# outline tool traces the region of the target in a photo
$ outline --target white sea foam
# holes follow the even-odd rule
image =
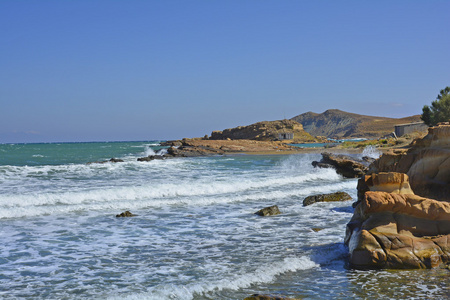
[[[156,152],[149,146],[151,145],[145,145],[145,149],[144,154],[146,156],[156,155]]]
[[[301,257],[287,257],[280,261],[261,266],[255,270],[247,273],[245,271],[240,274],[231,274],[220,280],[200,280],[200,282],[181,286],[172,284],[163,284],[150,288],[148,293],[142,293],[123,296],[113,296],[108,299],[134,299],[138,300],[143,299],[182,299],[184,300],[193,299],[197,296],[204,295],[213,292],[225,290],[236,290],[249,287],[254,284],[270,283],[274,281],[280,274],[319,267],[320,266],[307,257],[303,256]]]
[[[166,183],[162,181],[154,183],[143,183],[139,186],[132,185],[112,186],[106,186],[102,188],[84,187],[67,191],[61,187],[55,190],[38,193],[33,192],[14,194],[0,194],[0,218],[19,217],[38,215],[52,213],[64,213],[72,211],[95,210],[116,208],[131,209],[138,209],[146,207],[164,207],[170,205],[206,205],[265,199],[280,199],[293,196],[306,196],[310,194],[328,192],[351,188],[356,184],[352,181],[340,181],[336,173],[329,170],[324,170],[320,172],[287,177],[251,178],[233,178],[219,179],[215,181],[207,177],[203,179],[189,180],[182,180],[177,183]],[[107,168],[119,168],[119,165],[112,165]],[[316,182],[317,184],[304,186],[310,182]]]

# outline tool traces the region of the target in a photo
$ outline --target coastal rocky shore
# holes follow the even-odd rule
[[[426,268],[449,267],[450,261],[450,204],[449,200],[450,182],[450,125],[446,123],[429,129],[428,135],[421,139],[415,140],[409,149],[395,150],[385,154],[371,164],[366,175],[360,178],[358,185],[358,199],[353,217],[347,226],[345,242],[349,249],[349,262],[352,267],[361,269],[392,268],[400,269],[409,268]]]
[[[294,152],[302,151],[297,147],[290,146],[280,141],[268,141],[246,140],[213,140],[197,139],[188,139],[169,141],[161,143],[162,146],[169,146],[166,153],[162,155],[152,155],[138,159],[138,161],[149,161],[157,159],[162,159],[180,157],[193,157],[217,155],[222,155],[232,153],[251,153],[249,152],[261,153],[268,152],[281,153],[289,151]]]

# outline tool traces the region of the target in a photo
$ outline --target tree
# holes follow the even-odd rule
[[[429,126],[435,126],[437,123],[450,121],[450,88],[448,85],[446,88],[441,90],[439,95],[437,96],[436,100],[431,103],[431,107],[425,104],[422,110],[423,112],[420,118]]]

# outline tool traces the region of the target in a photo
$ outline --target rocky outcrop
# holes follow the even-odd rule
[[[171,147],[167,150],[167,154],[164,156],[171,157],[196,157],[201,156],[220,155],[225,154],[223,150],[206,146],[198,145],[199,146],[187,145],[183,144],[182,146],[178,147]]]
[[[345,241],[349,248],[350,254],[350,264],[357,268],[433,268],[450,264],[450,201],[450,166],[450,125],[445,124],[429,129],[428,135],[421,139],[415,140],[409,149],[395,150],[383,155],[369,166],[369,174],[361,178],[358,183],[358,200],[352,220],[348,223]],[[432,197],[438,200],[428,198]]]
[[[314,167],[327,168],[334,168],[337,173],[347,178],[357,178],[363,176],[367,172],[369,164],[372,160],[370,158],[366,157],[362,160],[345,155],[341,155],[324,152],[320,161],[313,161],[312,164]]]
[[[244,139],[249,140],[267,141],[286,140],[292,140],[292,142],[312,142],[316,140],[313,137],[303,129],[303,126],[294,120],[286,120],[272,121],[267,121],[255,123],[247,126],[241,126],[221,131],[213,131],[210,138],[212,140],[240,140]]]
[[[357,189],[358,191],[358,200],[354,203],[354,207],[360,202],[364,199],[365,193],[368,191],[382,191],[390,193],[405,194],[414,194],[410,186],[408,177],[406,174],[393,172],[383,172],[381,173],[366,175],[362,176],[358,181]]]
[[[307,206],[313,204],[317,202],[329,202],[344,201],[351,200],[352,198],[348,193],[342,192],[335,192],[337,193],[325,194],[321,194],[309,196],[305,198],[303,202],[303,206]]]
[[[305,131],[314,136],[324,136],[337,139],[348,138],[363,137],[372,139],[388,135],[394,131],[394,126],[396,125],[415,122],[420,122],[420,115],[413,116],[399,119],[361,115],[342,111],[337,109],[330,109],[321,114],[310,112],[305,113],[292,118],[291,120],[297,121],[303,125]]]
[[[255,213],[256,215],[263,216],[271,216],[281,214],[277,205],[275,205],[273,206],[267,207],[260,210]]]
[[[124,211],[126,212],[122,212],[121,214],[116,215],[116,217],[132,217],[137,215],[133,214],[129,211]]]
[[[384,268],[434,268],[450,264],[450,203],[433,200],[410,194],[403,194],[369,191],[364,194],[364,199],[356,206],[354,215],[347,227],[345,242],[349,246],[350,258],[350,263],[352,267],[363,269]]]
[[[369,166],[368,174],[383,172],[394,172],[405,173],[409,176],[410,184],[416,194],[433,199],[450,201],[450,125],[445,124],[429,128],[428,134],[424,138],[415,140],[409,149],[393,150],[383,155]]]

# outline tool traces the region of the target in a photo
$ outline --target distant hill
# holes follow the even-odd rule
[[[225,139],[236,140],[245,139],[263,141],[271,141],[288,139],[294,142],[312,142],[316,139],[304,130],[302,124],[292,120],[279,120],[277,121],[265,121],[256,123],[246,126],[241,126],[221,131],[213,131],[210,138],[212,140],[227,140]]]
[[[312,112],[308,112],[297,116],[290,119],[302,123],[304,130],[314,136],[325,136],[329,138],[378,138],[393,132],[395,124],[396,125],[421,121],[420,115],[416,115],[403,118],[393,118],[369,116],[345,112],[337,109],[331,109],[320,114]]]

